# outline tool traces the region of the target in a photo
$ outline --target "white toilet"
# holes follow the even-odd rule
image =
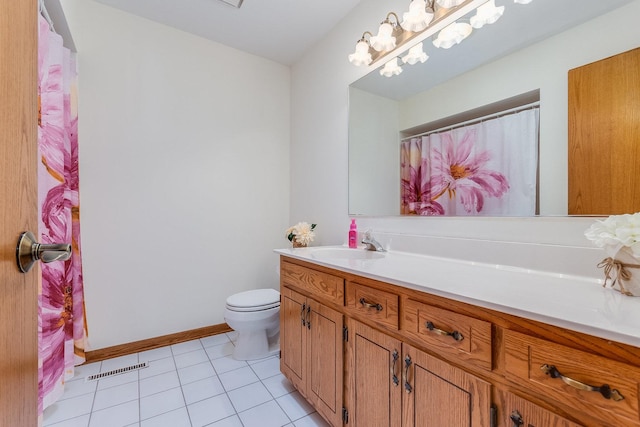
[[[280,293],[273,289],[259,289],[237,293],[227,298],[224,318],[227,324],[238,333],[233,354],[233,358],[237,360],[252,360],[266,357],[279,352],[279,331]]]

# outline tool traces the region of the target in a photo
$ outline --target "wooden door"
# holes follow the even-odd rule
[[[411,347],[403,343],[403,360],[407,374],[406,380],[407,386],[403,401],[403,427],[485,427],[490,425],[491,384],[480,379],[435,357]]]
[[[307,325],[309,337],[308,344],[308,394],[316,409],[325,419],[335,426],[342,426],[343,382],[343,340],[342,336],[343,324],[343,315],[313,300],[308,300],[307,305],[311,307]]]
[[[633,50],[590,64],[569,71],[569,190],[568,213],[582,215],[604,215],[640,212],[640,176],[637,172],[640,168],[640,47]]]
[[[38,266],[26,274],[20,273],[16,265],[15,248],[20,233],[26,230],[37,231],[37,63],[37,4],[36,0],[0,1],[0,219],[0,311],[2,315],[0,323],[0,424],[8,426],[37,426],[37,306]]]
[[[527,427],[582,427],[570,421],[529,401],[508,392],[501,392],[499,410],[501,422],[500,425],[504,426]]]
[[[348,365],[347,370],[349,377],[349,401],[347,407],[349,414],[349,425],[364,427],[397,427],[401,425],[401,412],[403,384],[402,379],[401,341],[376,330],[356,321],[349,320]]]
[[[281,352],[280,365],[281,371],[304,396],[307,397],[306,388],[307,352],[306,353],[307,339],[307,312],[306,297],[288,288],[282,287],[281,292],[280,323],[280,340]]]

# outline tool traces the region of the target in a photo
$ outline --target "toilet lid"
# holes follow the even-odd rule
[[[241,311],[245,311],[248,309],[257,311],[277,307],[280,303],[280,293],[273,289],[259,289],[242,292],[232,295],[227,299],[226,304],[230,309]]]

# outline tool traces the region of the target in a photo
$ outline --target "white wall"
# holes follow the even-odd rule
[[[339,244],[345,242],[349,223],[346,186],[347,172],[347,86],[364,74],[346,60],[364,29],[369,28],[387,12],[388,4],[383,0],[365,0],[334,28],[332,32],[300,61],[292,70],[292,110],[291,217],[313,217],[322,235],[322,244]],[[388,242],[402,243],[413,250],[428,250],[435,254],[446,247],[446,254],[470,257],[484,249],[483,259],[496,262],[527,262],[535,268],[562,270],[564,264],[571,265],[570,273],[601,274],[592,264],[604,255],[600,250],[593,248],[583,235],[583,231],[594,221],[589,218],[549,217],[545,218],[362,218],[358,220],[360,230],[371,227]],[[558,37],[565,43],[578,43],[592,50],[572,59],[577,64],[599,59],[607,51],[615,53],[640,45],[640,36],[634,18],[640,15],[640,0]],[[546,86],[543,96],[548,100],[566,97],[566,83]],[[522,74],[522,92],[536,88],[539,83],[526,80],[538,70],[534,69]],[[463,98],[466,94],[463,88],[446,87],[446,97]],[[612,34],[602,29],[614,21],[620,34]],[[556,125],[566,131],[566,114],[558,113],[563,123]],[[461,77],[472,83],[477,77],[471,74]],[[554,119],[544,112],[541,121]],[[409,244],[403,237],[411,237]],[[561,163],[567,159],[556,159]],[[306,163],[313,159],[311,166]]]
[[[224,322],[224,301],[229,294],[247,289],[278,286],[277,257],[271,249],[285,246],[284,230],[288,227],[290,112],[290,70],[286,67],[87,0],[63,0],[62,4],[78,50],[80,99],[79,122],[82,247],[89,340],[92,350]]]

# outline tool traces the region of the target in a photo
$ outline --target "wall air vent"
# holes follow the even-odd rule
[[[104,372],[89,376],[85,378],[85,382],[89,382],[125,373],[145,368],[149,366],[149,362],[144,362],[139,364],[133,365],[127,367],[115,369],[110,371]]]

